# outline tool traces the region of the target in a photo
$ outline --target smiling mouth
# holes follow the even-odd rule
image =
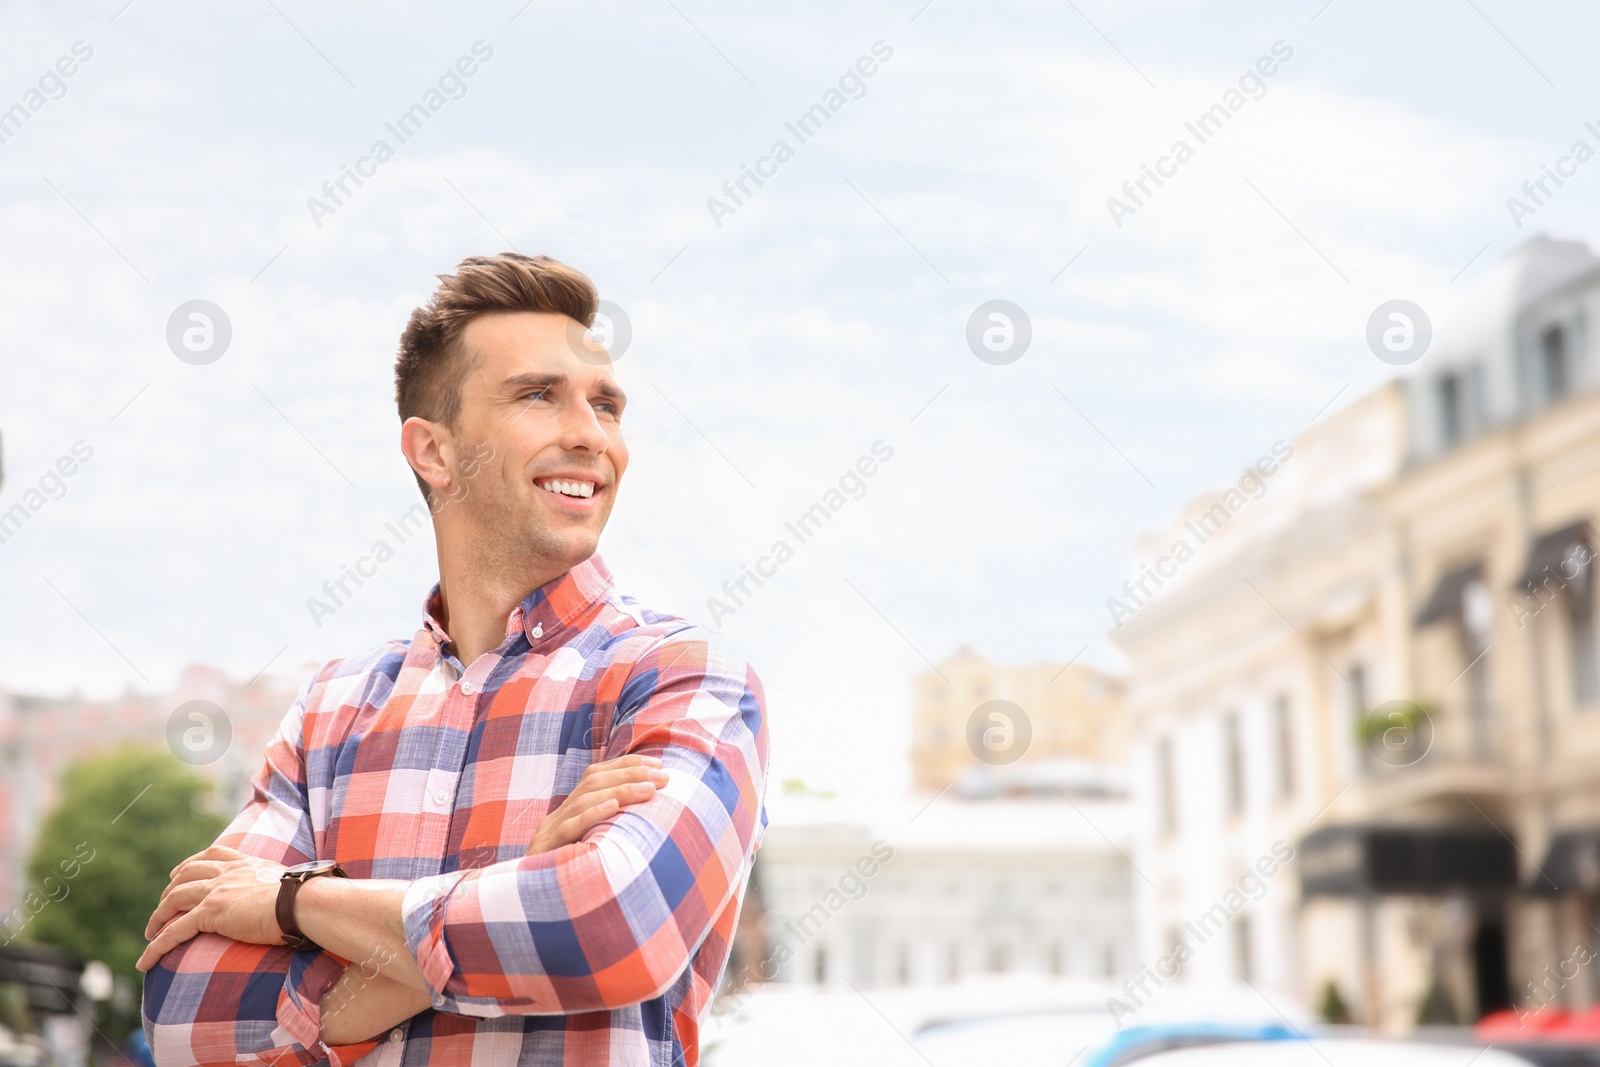
[[[596,483],[579,480],[547,479],[535,482],[537,487],[550,493],[571,498],[583,499],[592,497],[597,487]]]

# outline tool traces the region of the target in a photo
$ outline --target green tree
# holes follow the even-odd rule
[[[1460,1025],[1461,1021],[1458,1016],[1453,1002],[1444,986],[1442,978],[1436,969],[1424,998],[1418,1009],[1417,1022],[1418,1026],[1451,1026]]]
[[[141,977],[134,965],[145,945],[144,926],[169,881],[170,870],[188,856],[211,845],[228,821],[209,807],[210,785],[167,753],[159,750],[124,749],[70,766],[63,775],[59,805],[43,824],[29,867],[31,902],[39,907],[22,932],[25,938],[66,947],[85,960],[100,959],[139,990]]]
[[[1319,1012],[1324,1021],[1330,1024],[1348,1024],[1352,1021],[1350,1012],[1336,982],[1331,977],[1324,982]]]

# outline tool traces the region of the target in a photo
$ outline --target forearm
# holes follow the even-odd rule
[[[351,963],[351,971],[362,966],[369,981],[374,973],[421,995],[423,1002],[417,1010],[427,1006],[427,989],[405,936],[400,907],[409,884],[401,880],[375,880],[322,877],[309,879],[298,892],[294,914],[302,932],[316,944]]]
[[[378,973],[373,965],[362,966],[352,962],[339,980],[321,1000],[323,1041],[331,1045],[348,1044],[379,1036],[386,1030],[431,1007],[428,995]]]

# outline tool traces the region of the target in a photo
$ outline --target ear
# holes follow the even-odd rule
[[[406,420],[401,427],[400,440],[401,450],[413,470],[429,485],[436,496],[442,496],[449,490],[456,461],[454,437],[447,428],[414,415]]]

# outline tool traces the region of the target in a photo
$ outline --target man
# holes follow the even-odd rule
[[[553,259],[510,254],[466,260],[410,318],[396,367],[402,449],[433,512],[440,572],[417,635],[323,667],[301,692],[268,749],[250,801],[214,846],[179,864],[146,930],[144,1021],[157,1064],[401,1064],[697,1064],[699,1027],[726,962],[749,869],[763,830],[767,737],[761,684],[747,664],[707,631],[618,594],[595,551],[628,461],[619,425],[626,399],[588,333],[598,305],[590,279]]]

